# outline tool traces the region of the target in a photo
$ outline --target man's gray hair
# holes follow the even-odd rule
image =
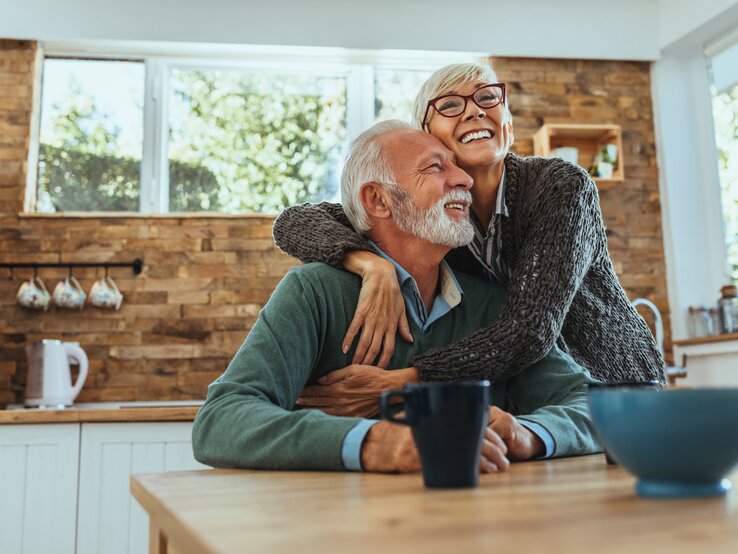
[[[398,120],[385,120],[374,125],[362,133],[350,144],[346,158],[341,178],[341,196],[343,209],[348,219],[357,231],[365,233],[371,229],[371,222],[361,202],[360,191],[363,184],[373,182],[387,186],[391,189],[398,186],[390,165],[389,160],[380,143],[381,136],[392,131],[403,129],[413,129],[408,123]]]

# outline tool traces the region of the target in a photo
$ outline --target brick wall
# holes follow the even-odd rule
[[[295,262],[277,251],[271,241],[272,217],[59,217],[19,216],[23,206],[33,90],[36,49],[34,42],[0,40],[0,261],[127,261],[139,256],[145,261],[144,272],[136,278],[128,268],[110,270],[126,298],[119,313],[90,308],[78,313],[52,307],[47,313],[28,312],[14,303],[20,279],[32,276],[30,270],[17,270],[14,281],[0,271],[0,405],[22,400],[26,376],[24,344],[46,337],[80,342],[90,356],[90,374],[78,401],[204,398],[207,385],[223,371],[279,280]],[[609,230],[611,252],[618,272],[630,296],[646,296],[654,300],[668,317],[648,65],[641,63],[564,61],[538,59],[493,59],[499,74],[508,84],[515,126],[516,151],[525,156],[532,152],[532,133],[545,121],[612,122],[623,125],[626,181],[601,192],[602,207]],[[104,272],[96,269],[74,270],[86,291]],[[64,270],[41,270],[40,275],[51,289],[68,272]]]

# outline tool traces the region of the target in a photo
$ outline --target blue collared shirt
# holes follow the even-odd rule
[[[463,300],[463,291],[452,271],[445,261],[441,261],[439,279],[440,289],[434,300],[433,305],[428,313],[419,291],[416,281],[409,273],[371,241],[368,241],[380,256],[389,261],[394,265],[407,310],[412,318],[424,332],[436,321],[447,314]],[[375,420],[364,419],[351,429],[344,438],[342,449],[342,459],[345,469],[359,471],[363,469],[361,465],[361,447],[368,430],[379,421]],[[550,433],[543,427],[536,423],[518,419],[520,423],[544,441],[545,449],[544,459],[550,457],[554,450],[554,440]]]

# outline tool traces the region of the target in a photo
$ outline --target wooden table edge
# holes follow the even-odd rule
[[[132,474],[130,478],[130,493],[147,513],[149,517],[149,554],[166,554],[170,553],[185,554],[205,554],[217,552],[211,545],[203,541],[199,535],[195,532],[166,505],[154,496],[146,487],[139,477],[143,477],[147,474],[138,475]]]

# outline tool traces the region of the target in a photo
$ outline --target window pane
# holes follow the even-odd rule
[[[249,73],[237,71],[175,69],[171,72],[169,111],[169,185],[170,211],[219,211],[227,213],[275,213],[292,204],[337,199],[339,191],[337,168],[346,142],[346,81],[345,77],[276,73]]]
[[[387,119],[399,119],[408,122],[412,122],[412,108],[415,97],[421,86],[430,76],[433,72],[429,71],[387,69],[376,69],[375,74],[375,121]]]
[[[722,206],[724,221],[728,263],[734,281],[738,282],[738,85],[722,93],[713,95],[713,113],[715,125],[716,142],[719,155],[719,168]]]
[[[145,72],[144,64],[140,62],[47,59],[44,64],[39,161],[37,211],[47,213],[67,211],[139,211],[140,169],[143,146],[143,111]]]

